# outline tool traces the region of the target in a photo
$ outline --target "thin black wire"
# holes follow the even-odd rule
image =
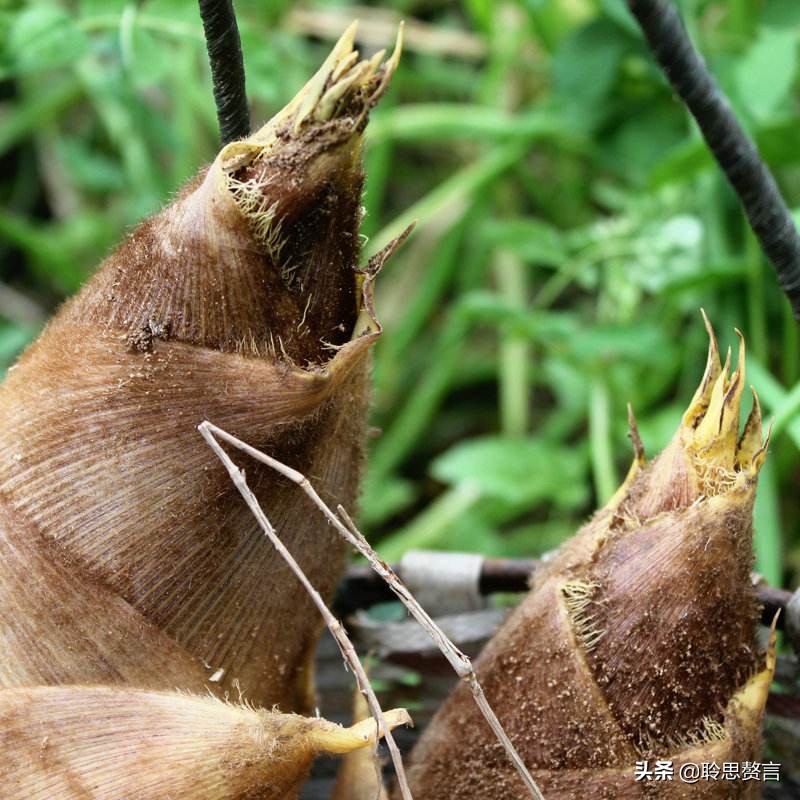
[[[239,32],[232,0],[199,0],[200,15],[202,19],[212,76],[214,95],[222,145],[246,137],[250,132],[250,119],[245,86],[245,72]]]
[[[753,141],[738,122],[727,99],[710,73],[703,59],[691,42],[678,12],[669,0],[627,0],[628,5],[643,31],[651,50],[676,91],[695,118],[709,147],[738,196],[753,230],[763,250],[774,267],[780,284],[789,299],[796,319],[800,320],[800,237],[791,214],[780,194],[774,178],[761,158]]]

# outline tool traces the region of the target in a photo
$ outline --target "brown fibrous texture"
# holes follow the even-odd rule
[[[154,692],[118,687],[83,687],[71,686],[0,690],[0,746],[3,752],[3,800],[166,800],[285,800],[296,797],[314,757],[320,753],[341,754],[375,746],[377,725],[371,718],[347,729],[322,719],[257,709],[212,698],[172,692]],[[392,710],[384,714],[389,729],[410,721],[405,710]]]
[[[256,706],[292,711],[312,709],[311,655],[322,623],[305,592],[259,529],[222,467],[196,430],[206,418],[312,477],[330,503],[355,504],[362,459],[368,392],[369,351],[380,330],[372,309],[372,282],[388,250],[358,271],[362,184],[361,141],[369,110],[385,90],[398,58],[358,60],[351,27],[317,73],[288,106],[251,137],[231,144],[165,208],[135,229],[76,297],[67,303],[9,373],[0,396],[0,688],[77,684],[127,685],[154,690],[184,690],[242,697]],[[251,466],[247,477],[283,540],[322,596],[330,597],[344,563],[344,545],[292,484],[266,468]]]
[[[533,577],[531,591],[480,655],[476,670],[489,700],[547,800],[654,798],[758,798],[759,782],[701,781],[697,783],[636,781],[635,762],[654,758],[673,761],[676,772],[682,762],[758,761],[761,719],[774,663],[770,655],[764,668],[756,643],[758,608],[750,576],[752,564],[752,511],[758,473],[766,455],[757,395],[743,432],[739,433],[740,402],[745,382],[745,350],[741,336],[738,366],[732,373],[720,363],[714,331],[707,325],[711,341],[705,375],[669,446],[648,464],[632,419],[636,456],[627,478],[613,498]],[[460,685],[440,709],[413,752],[409,774],[414,793],[431,800],[455,797],[506,800],[528,796],[474,708],[467,688]]]

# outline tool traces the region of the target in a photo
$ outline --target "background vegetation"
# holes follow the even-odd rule
[[[793,585],[800,570],[800,506],[797,501],[800,436],[800,332],[733,198],[683,109],[657,72],[621,0],[389,0],[362,8],[337,2],[298,3],[237,0],[255,123],[265,119],[291,97],[349,21],[359,16],[365,51],[391,43],[400,16],[409,22],[407,52],[389,97],[375,113],[368,132],[365,234],[372,252],[413,217],[421,220],[413,239],[382,275],[378,303],[387,330],[376,355],[374,424],[384,432],[374,439],[361,520],[389,559],[412,546],[461,549],[493,554],[533,555],[557,544],[612,492],[630,462],[625,405],[632,402],[650,455],[666,443],[702,372],[707,344],[698,309],[705,307],[727,347],[739,326],[748,337],[750,377],[775,423],[772,453],[762,476],[757,511],[758,568],[775,584]],[[160,205],[216,151],[216,123],[200,24],[194,0],[85,0],[12,2],[0,8],[0,193],[0,358],[6,368],[59,302],[74,291],[126,230]],[[687,25],[777,175],[791,206],[800,205],[800,109],[796,85],[800,6],[795,0],[683,0]]]

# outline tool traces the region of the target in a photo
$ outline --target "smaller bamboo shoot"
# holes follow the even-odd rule
[[[683,760],[756,762],[760,754],[760,725],[775,657],[759,658],[756,640],[758,609],[752,580],[752,512],[758,474],[767,453],[757,395],[742,434],[738,434],[740,403],[745,383],[745,346],[741,335],[738,367],[729,374],[729,358],[722,367],[714,334],[706,320],[711,342],[705,375],[672,441],[658,457],[647,464],[634,423],[632,433],[637,453],[628,476],[614,497],[533,577],[531,592],[486,647],[475,667],[489,700],[548,800],[703,797],[727,800],[760,796],[757,781],[643,784],[634,780],[634,764],[641,759],[666,759],[678,766]],[[413,792],[427,800],[509,800],[524,797],[523,787],[476,716],[466,687],[459,686],[438,712],[412,754],[409,775]]]
[[[323,719],[267,711],[183,693],[151,692],[123,688],[66,686],[0,690],[0,747],[3,757],[1,796],[6,800],[166,800],[243,800],[290,800],[296,796],[314,757],[320,753],[343,754],[375,744],[377,726],[373,719],[364,720],[347,729]],[[409,722],[406,711],[397,708],[384,714],[390,728]]]

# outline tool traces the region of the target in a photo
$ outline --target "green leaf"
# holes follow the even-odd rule
[[[684,183],[693,180],[698,173],[716,165],[704,141],[697,139],[690,139],[674,147],[659,161],[654,164],[650,172],[649,181],[650,187],[656,189],[672,183]]]
[[[84,137],[72,136],[64,136],[58,142],[59,155],[76,186],[90,193],[120,192],[125,186],[124,176],[119,162],[102,153],[98,148],[92,148],[90,143]]]
[[[12,147],[32,135],[33,132],[49,124],[79,100],[83,93],[82,87],[74,76],[70,77],[45,90],[33,93],[22,102],[12,105],[0,120],[0,154],[4,153]]]
[[[381,542],[380,552],[383,558],[389,561],[397,560],[410,549],[426,549],[447,547],[452,540],[450,533],[453,529],[474,506],[480,499],[480,487],[470,482],[464,482],[440,495],[403,528]]]
[[[416,495],[415,486],[412,482],[391,476],[377,480],[372,479],[371,473],[367,472],[360,504],[360,519],[368,526],[378,525],[389,519],[396,514],[404,510],[414,502]]]
[[[640,37],[641,33],[636,22],[626,4],[625,0],[600,0],[600,4],[606,16],[617,24],[625,31],[635,36]]]
[[[797,66],[797,35],[794,29],[763,28],[754,44],[736,67],[736,85],[741,98],[749,110],[757,120],[766,120],[777,110],[785,106],[794,80]]]
[[[556,548],[564,541],[576,532],[577,524],[571,520],[556,519],[543,522],[524,525],[513,529],[503,537],[504,555],[516,557],[537,557]]]
[[[491,0],[466,0],[465,3],[466,10],[469,15],[474,26],[484,33],[490,33],[494,23],[496,14]]]
[[[485,519],[479,506],[463,513],[447,527],[443,529],[437,541],[430,545],[436,549],[450,550],[456,552],[467,552],[480,553],[488,557],[494,557],[503,556],[506,551],[502,537],[496,529]]]
[[[124,52],[126,59],[126,66],[130,74],[133,85],[137,87],[145,87],[158,83],[170,70],[172,66],[171,49],[167,42],[137,25],[134,21],[128,35],[123,37],[123,41],[126,45]]]
[[[593,127],[605,112],[604,99],[616,80],[619,65],[629,43],[617,26],[608,20],[595,20],[577,31],[564,42],[557,52],[553,62],[553,72],[556,91],[566,109],[572,112],[571,116],[575,123],[585,127]]]
[[[685,138],[685,118],[683,113],[674,107],[648,106],[630,108],[628,116],[613,135],[606,141],[602,154],[603,160],[622,174],[631,182],[643,183],[656,163],[670,154]]]
[[[584,454],[580,451],[554,446],[539,439],[512,439],[500,437],[486,437],[473,439],[452,448],[433,462],[431,472],[434,477],[451,484],[469,484],[477,487],[482,496],[500,499],[521,506],[531,507],[543,501],[551,501],[562,507],[573,507],[586,497],[583,479],[586,467]]]
[[[491,220],[484,226],[484,234],[491,246],[510,250],[526,263],[543,265],[557,268],[563,264],[567,257],[567,252],[562,233],[555,227],[539,219],[531,218],[521,218],[510,220]]]
[[[75,17],[64,10],[49,5],[37,5],[26,10],[18,16],[10,32],[8,46],[16,70],[20,72],[42,71],[68,65],[76,61],[88,48],[88,38],[77,25]]]
[[[701,249],[703,230],[701,222],[695,216],[679,215],[667,220],[645,224],[631,244],[631,256],[625,263],[626,280],[655,294],[676,283],[683,282],[705,271],[707,265],[703,263]]]
[[[589,328],[584,327],[577,331],[567,344],[568,349],[574,357],[588,365],[608,364],[619,360],[648,362],[657,354],[661,359],[674,351],[674,343],[670,341],[662,329],[651,323],[647,323],[643,320],[638,320],[632,325],[597,325]]]
[[[764,25],[787,29],[800,25],[800,4],[795,0],[770,0],[764,5],[761,20]]]

